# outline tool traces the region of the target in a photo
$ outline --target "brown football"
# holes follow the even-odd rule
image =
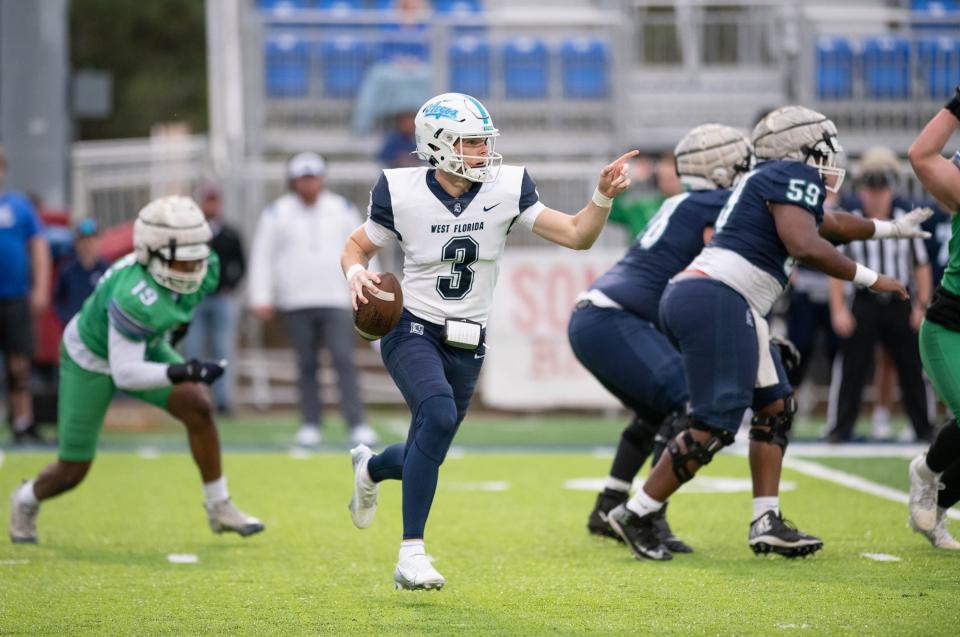
[[[403,300],[400,282],[391,272],[379,273],[380,280],[379,293],[373,294],[365,289],[364,295],[369,302],[365,304],[358,300],[359,309],[354,312],[354,323],[356,331],[366,340],[376,340],[384,336],[396,326],[400,320],[403,308]]]

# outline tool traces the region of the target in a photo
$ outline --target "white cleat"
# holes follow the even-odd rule
[[[321,429],[316,425],[301,425],[298,430],[295,437],[295,441],[298,446],[305,447],[317,447],[322,443],[323,435]]]
[[[909,478],[910,482],[908,506],[910,526],[919,532],[932,532],[937,524],[937,503],[939,486],[939,474],[935,474],[931,479],[926,479],[919,474],[918,470],[925,462],[926,454],[922,454],[912,460],[909,466]]]
[[[369,424],[363,423],[352,427],[349,431],[350,441],[352,445],[364,445],[369,446],[376,445],[379,440],[377,433]]]
[[[261,532],[266,529],[264,525],[259,519],[241,512],[228,497],[227,499],[204,504],[211,530],[216,533],[233,532],[245,537]]]
[[[13,491],[11,498],[9,532],[12,543],[37,543],[37,536],[36,521],[39,510],[39,504],[35,505],[26,504],[19,501],[18,494],[23,485]]]
[[[430,557],[423,553],[418,553],[409,556],[399,561],[394,573],[395,589],[416,590],[439,590],[445,583],[445,579],[432,565]]]
[[[937,513],[936,523],[932,531],[923,531],[915,526],[912,519],[910,521],[911,528],[922,535],[936,548],[950,550],[960,550],[960,541],[953,537],[946,528],[947,517],[946,515],[947,509],[938,506]]]
[[[372,523],[376,512],[378,495],[378,484],[372,481],[367,470],[369,461],[373,456],[372,451],[365,445],[360,444],[351,450],[351,454],[354,473],[354,490],[348,506],[354,525],[360,529],[368,528]]]

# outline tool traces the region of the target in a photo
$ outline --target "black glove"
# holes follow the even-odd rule
[[[960,121],[960,85],[958,85],[955,90],[955,93],[953,97],[944,107]]]
[[[786,372],[789,373],[796,369],[800,365],[802,358],[800,352],[790,340],[780,337],[774,336],[770,338],[770,342],[778,348],[782,363]]]
[[[227,360],[222,360],[218,362],[202,362],[195,359],[191,359],[185,363],[173,364],[169,365],[167,369],[167,376],[173,384],[177,384],[185,382],[200,382],[210,385],[223,375],[227,364]]]

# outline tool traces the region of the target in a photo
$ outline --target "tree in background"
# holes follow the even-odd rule
[[[141,0],[72,0],[70,13],[71,55],[73,69],[91,68],[109,71],[113,76],[113,115],[103,120],[85,119],[77,122],[77,139],[97,139],[147,136],[155,122],[185,122],[194,133],[207,130],[207,99],[205,13],[203,0],[165,0],[161,2],[145,2]]]

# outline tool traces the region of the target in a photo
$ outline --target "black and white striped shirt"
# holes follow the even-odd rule
[[[843,254],[875,271],[893,277],[909,288],[914,279],[914,269],[918,266],[929,264],[929,260],[924,241],[919,238],[905,239],[894,239],[854,241],[838,247]],[[891,219],[896,219],[909,212],[895,199]],[[850,209],[851,214],[865,216],[861,209]]]

